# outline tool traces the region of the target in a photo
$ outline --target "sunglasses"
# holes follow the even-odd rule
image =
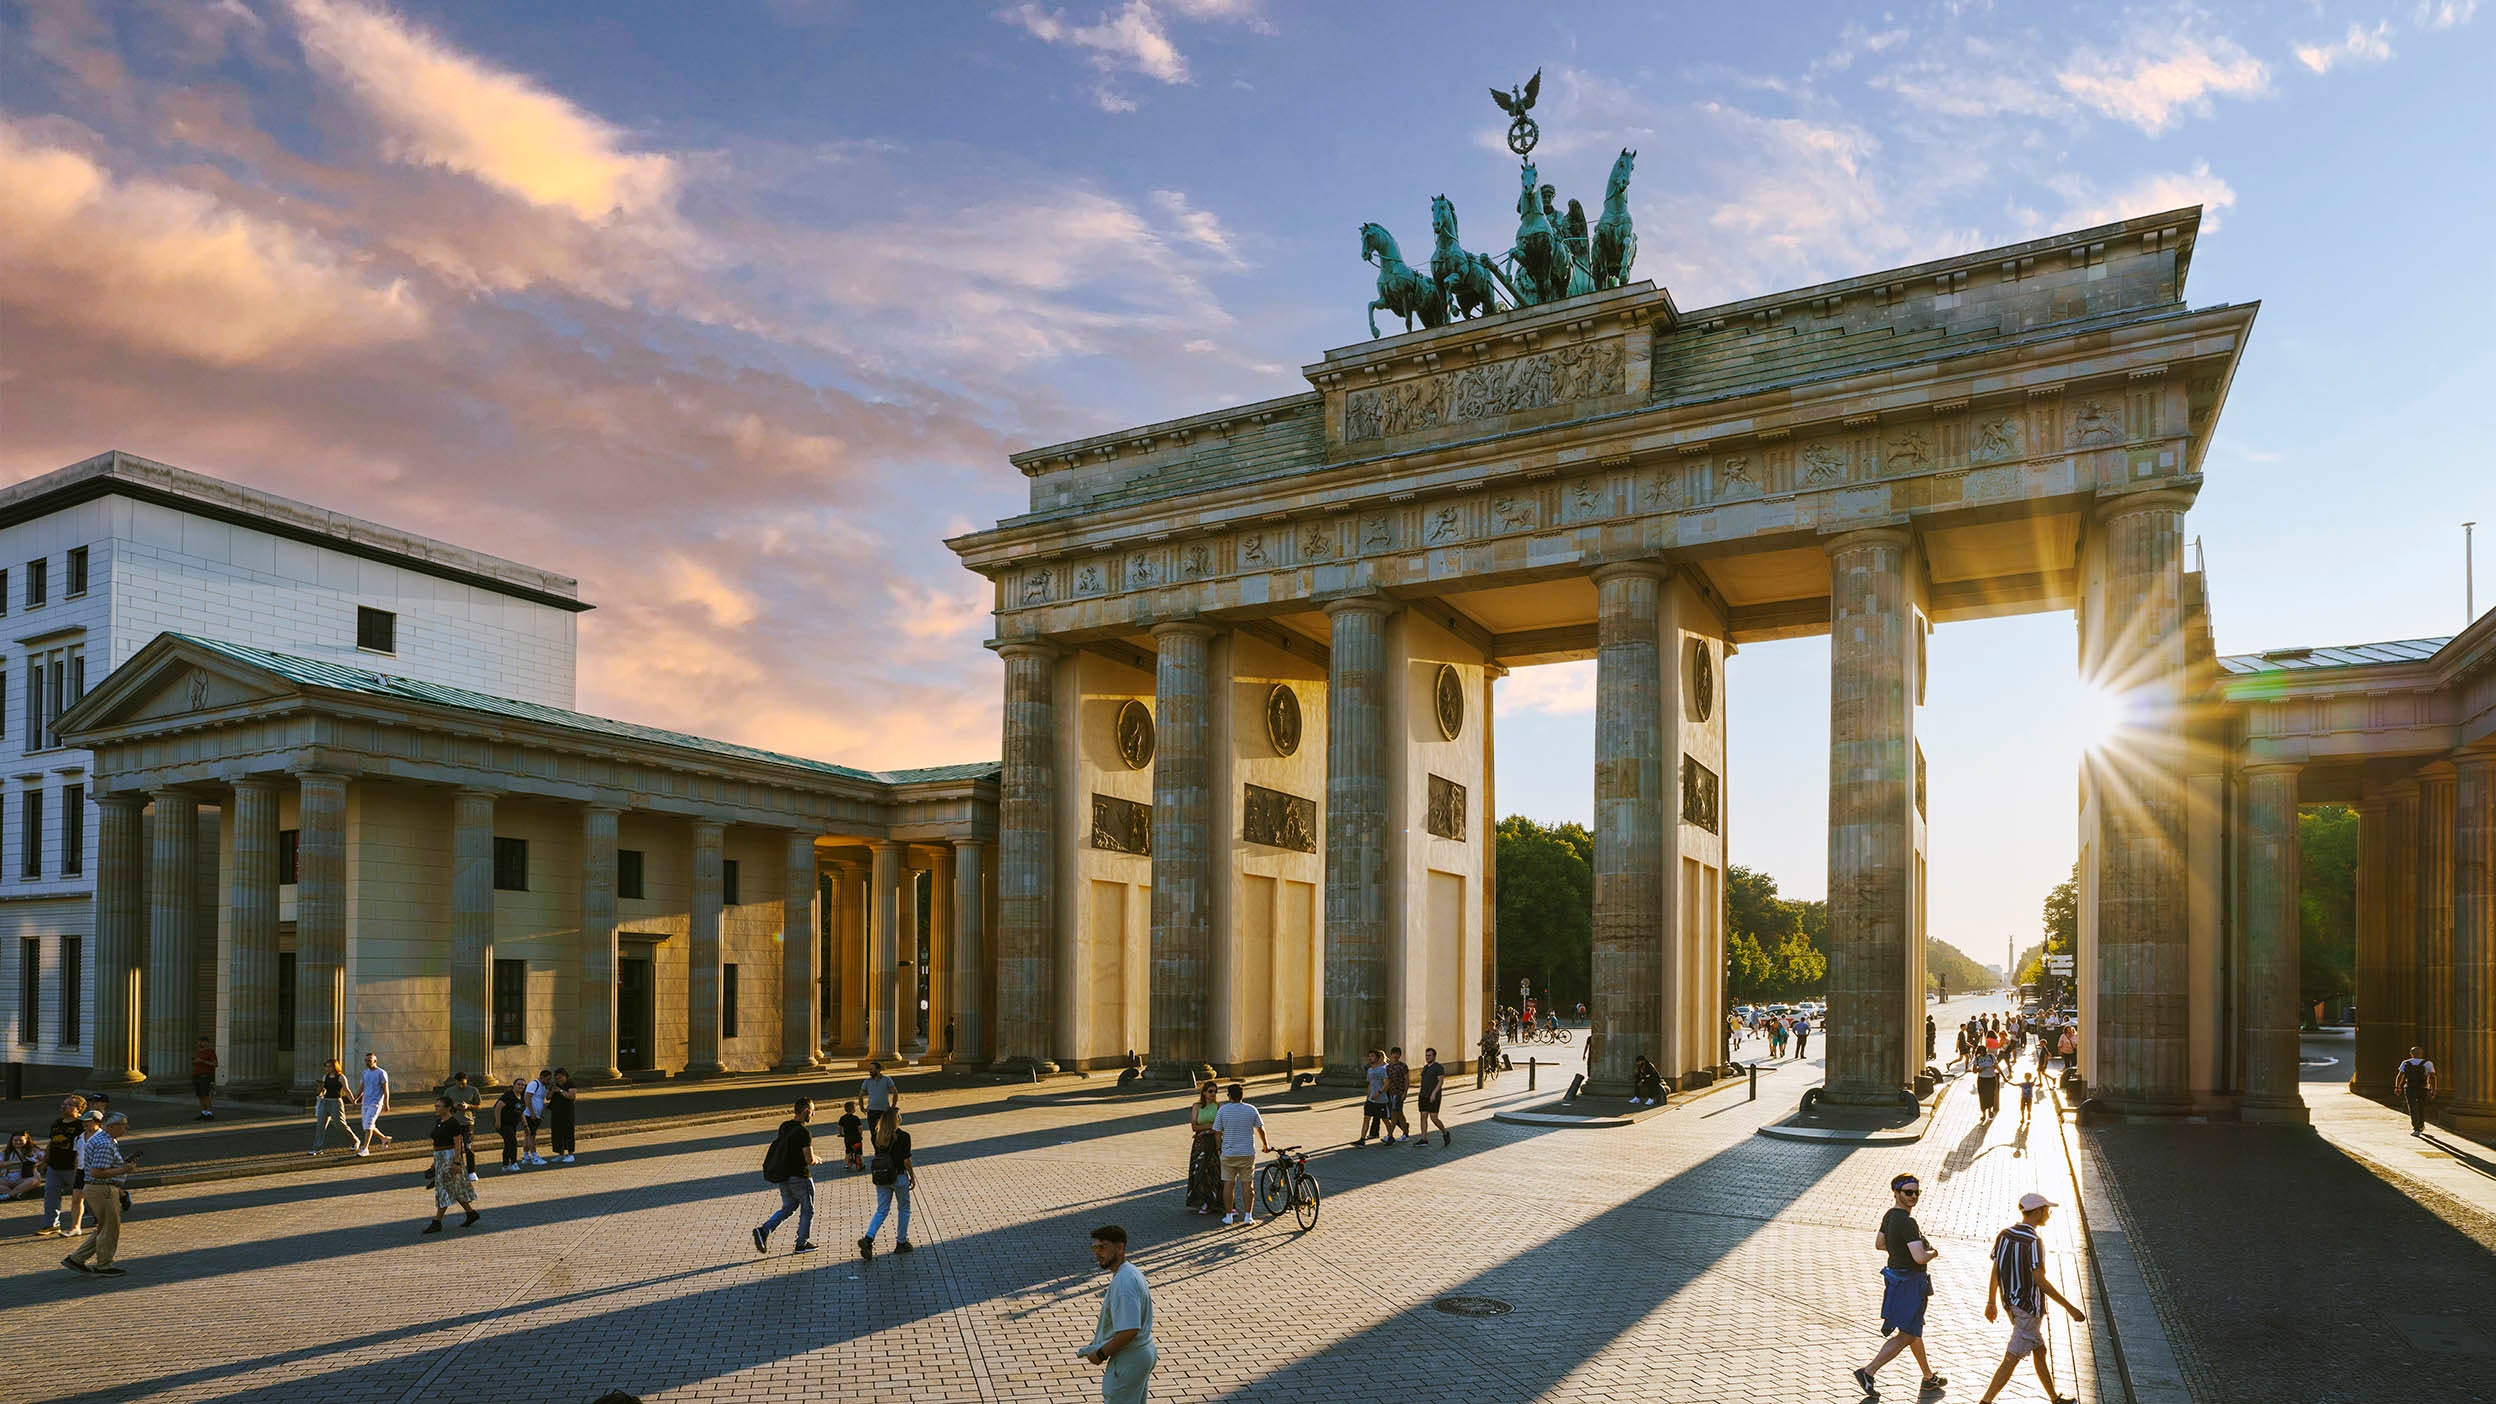
[[[1919,1187],[1909,1186],[1900,1188],[1897,1192],[1909,1197],[1920,1197],[1921,1192]]]

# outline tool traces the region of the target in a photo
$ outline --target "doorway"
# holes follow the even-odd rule
[[[653,963],[651,957],[624,955],[617,964],[617,1067],[622,1072],[649,1071],[653,1065],[653,1030],[655,1019]]]

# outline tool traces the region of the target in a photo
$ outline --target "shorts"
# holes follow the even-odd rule
[[[1226,1154],[1221,1157],[1221,1167],[1222,1177],[1227,1180],[1244,1179],[1252,1174],[1254,1165],[1254,1155],[1230,1155]]]
[[[1391,1120],[1402,1116],[1404,1098],[1400,1095],[1390,1097],[1384,1105],[1386,1109],[1385,1115]]]
[[[202,1097],[209,1096],[213,1085],[213,1074],[194,1074],[191,1079],[194,1095]]]
[[[361,1123],[368,1132],[374,1129],[378,1119],[383,1113],[383,1107],[379,1102],[365,1103],[361,1110]]]
[[[538,1115],[528,1115],[523,1118],[525,1126],[531,1130],[535,1130],[541,1125],[543,1118]]]
[[[2005,1354],[2014,1356],[2026,1354],[2045,1347],[2042,1313],[2026,1313],[2014,1307],[2008,1311],[2012,1327]]]
[[[1364,1108],[1364,1118],[1374,1120],[1384,1120],[1389,1115],[1386,1102],[1378,1100],[1365,1101]]]
[[[1441,1103],[1439,1098],[1433,1097],[1424,1097],[1418,1103],[1418,1111],[1425,1116],[1435,1116],[1439,1114]]]
[[[1884,1335],[1894,1332],[1918,1339],[1925,1334],[1925,1321],[1927,1306],[1933,1291],[1929,1272],[1909,1272],[1893,1268],[1883,1268],[1882,1275],[1884,1284],[1881,1313],[1881,1327]]]

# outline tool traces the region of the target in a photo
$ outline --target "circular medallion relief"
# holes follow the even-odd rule
[[[1694,639],[1688,669],[1688,685],[1692,714],[1695,720],[1706,723],[1711,717],[1715,703],[1716,681],[1712,649],[1706,639]]]
[[[1269,741],[1278,756],[1289,757],[1296,753],[1302,737],[1302,715],[1296,692],[1287,684],[1275,683],[1269,691],[1265,707],[1265,724]]]
[[[1115,717],[1114,732],[1118,753],[1128,768],[1140,770],[1150,764],[1154,756],[1156,736],[1152,713],[1140,700],[1130,699],[1121,704]]]
[[[1456,739],[1462,731],[1465,719],[1465,699],[1461,676],[1453,665],[1444,663],[1437,670],[1433,692],[1436,719],[1443,736],[1450,740]]]

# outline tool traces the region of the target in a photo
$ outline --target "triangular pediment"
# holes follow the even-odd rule
[[[159,636],[106,678],[60,720],[58,730],[74,745],[83,734],[106,732],[134,725],[226,712],[299,694],[300,689],[293,681],[173,634]]]

